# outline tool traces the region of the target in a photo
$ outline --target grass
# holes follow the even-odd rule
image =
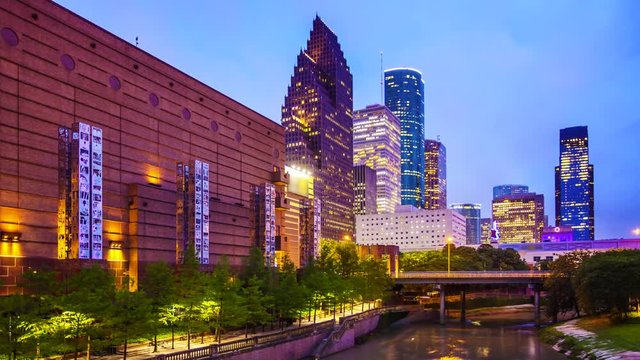
[[[640,318],[637,314],[633,314],[628,319],[621,323],[613,323],[606,315],[582,319],[577,322],[578,326],[595,333],[598,341],[607,341],[612,347],[623,350],[636,351],[640,351]]]

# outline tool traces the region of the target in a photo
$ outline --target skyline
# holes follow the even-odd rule
[[[558,142],[560,128],[586,125],[591,129],[590,159],[598,170],[595,178],[596,238],[632,237],[631,230],[639,226],[640,221],[634,213],[640,199],[639,176],[632,166],[640,162],[640,112],[636,103],[640,71],[637,61],[640,51],[640,41],[633,36],[640,28],[631,15],[640,11],[640,4],[631,2],[583,3],[491,3],[415,4],[408,13],[401,6],[341,4],[331,2],[315,5],[292,3],[275,9],[268,4],[201,4],[186,8],[170,3],[121,3],[117,8],[108,3],[84,3],[76,1],[59,1],[62,5],[133,44],[139,35],[140,48],[195,77],[277,122],[296,54],[305,44],[316,11],[338,36],[354,78],[354,110],[380,101],[380,50],[384,51],[384,68],[408,66],[422,70],[425,81],[425,137],[433,139],[439,134],[448,151],[448,181],[449,203],[464,202],[482,203],[484,217],[491,213],[491,187],[505,183],[521,183],[529,186],[530,191],[546,195],[546,214],[553,218],[554,168],[559,159]],[[389,20],[404,17],[399,30],[389,26],[367,26],[384,13]],[[478,175],[478,179],[470,186],[467,180]],[[625,144],[626,149],[609,144]]]

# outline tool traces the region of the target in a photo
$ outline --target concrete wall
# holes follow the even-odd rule
[[[327,356],[353,347],[357,338],[368,334],[375,330],[378,324],[381,315],[375,315],[355,323],[352,328],[349,329],[345,332],[340,340],[332,342],[325,350],[322,354],[322,356]]]
[[[292,360],[305,358],[310,355],[317,345],[319,343],[329,334],[327,333],[314,335],[268,347],[258,349],[243,353],[218,357],[220,358],[232,360],[270,360],[283,359]]]

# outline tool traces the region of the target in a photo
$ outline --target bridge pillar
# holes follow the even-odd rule
[[[542,289],[542,288],[541,284],[532,284],[529,286],[534,292],[534,319],[535,325],[536,327],[540,327],[541,322],[540,315],[540,293]]]
[[[446,325],[445,310],[445,300],[446,298],[445,289],[444,285],[440,285],[440,325]]]
[[[460,320],[463,325],[466,321],[466,297],[465,290],[461,290],[460,297],[460,303],[461,307],[460,314]]]

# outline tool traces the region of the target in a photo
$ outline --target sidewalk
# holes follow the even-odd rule
[[[132,344],[128,344],[127,355],[127,359],[136,360],[148,359],[163,354],[167,354],[187,350],[187,340],[178,340],[183,337],[186,338],[186,334],[175,335],[174,349],[171,349],[171,337],[158,338],[158,351],[154,353],[152,341],[148,341]],[[311,320],[303,319],[300,325],[297,322],[283,329],[268,330],[263,332],[249,333],[247,337],[250,338],[255,336],[272,334],[313,324],[313,313],[311,313]],[[193,338],[192,334],[191,345],[191,349],[195,349],[207,346],[213,344],[217,344],[213,335],[205,335],[203,342],[201,337]],[[222,335],[221,344],[238,340],[245,339],[244,331],[235,331],[230,333]],[[117,354],[101,356],[90,356],[95,359],[108,360],[122,359],[124,346],[117,346]],[[332,313],[317,311],[316,316],[316,323],[335,319]],[[344,313],[336,313],[335,320],[338,321],[340,317],[351,315],[350,307],[347,306]],[[360,303],[353,306],[353,314],[361,313],[362,304]],[[366,302],[364,306],[364,311],[369,310],[369,306]],[[375,303],[371,303],[372,309]],[[265,329],[270,328],[270,326],[266,326]],[[335,310],[339,311],[339,308]]]

